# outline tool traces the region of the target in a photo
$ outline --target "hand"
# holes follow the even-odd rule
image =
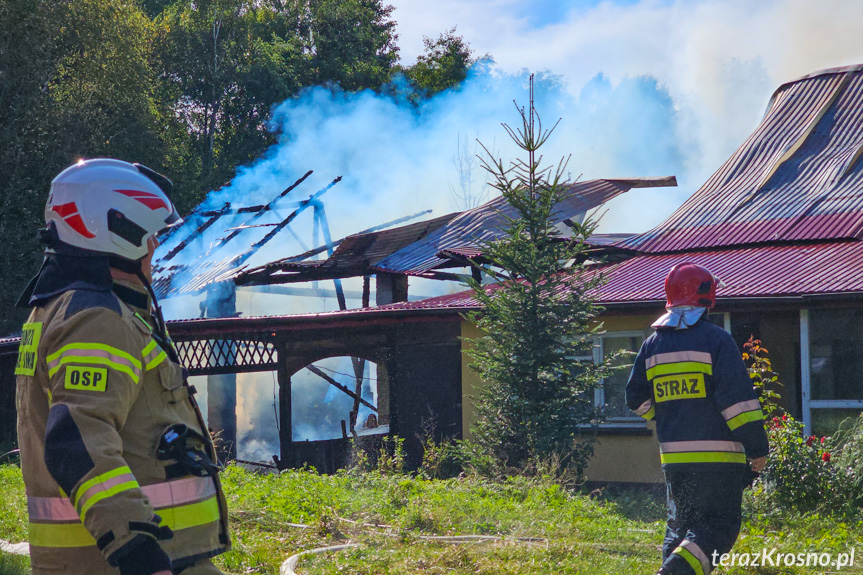
[[[766,455],[758,458],[749,460],[749,464],[753,472],[759,472],[763,471],[763,470],[766,465],[767,459]]]

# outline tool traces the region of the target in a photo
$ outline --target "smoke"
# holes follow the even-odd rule
[[[344,179],[321,197],[334,239],[422,210],[433,209],[432,217],[463,209],[457,196],[479,197],[486,179],[476,159],[463,152],[479,141],[507,162],[520,154],[499,123],[519,124],[515,105],[527,106],[529,70],[536,71],[536,106],[546,128],[561,120],[543,154],[548,165],[571,155],[568,168],[572,179],[677,175],[680,188],[638,189],[609,202],[599,232],[640,232],[657,225],[704,182],[757,125],[772,92],[782,83],[818,69],[863,62],[863,47],[857,39],[863,16],[856,0],[677,1],[603,2],[593,5],[521,0],[444,0],[437,2],[395,1],[404,57],[409,61],[420,51],[420,35],[433,36],[455,24],[477,52],[494,54],[475,64],[463,85],[415,105],[409,102],[404,80],[375,92],[348,93],[332,87],[311,88],[274,108],[270,126],[279,140],[257,163],[241,168],[229,186],[208,195],[206,209],[219,209],[227,201],[236,207],[265,204],[309,170],[316,172],[255,224],[274,224],[283,220],[301,201],[342,175]],[[240,450],[272,452],[274,425],[259,433],[253,423],[272,416],[272,392],[265,382],[239,386]],[[216,249],[229,228],[246,222],[248,215],[228,219],[202,234],[170,264],[193,263],[203,254],[217,261],[242,252],[273,228],[249,228],[223,247]],[[246,263],[256,265],[293,255],[323,243],[314,237],[313,212],[309,208]],[[245,315],[310,312],[336,309],[334,297],[302,298],[241,291],[236,304]],[[198,298],[168,299],[165,312],[172,318],[199,316]],[[411,293],[429,295],[455,290],[457,286],[411,279]],[[296,383],[303,399],[324,405],[319,389]],[[303,420],[297,427],[302,438],[320,437],[323,429]],[[175,236],[156,255],[163,256],[181,239]],[[345,416],[340,404],[322,419]],[[344,288],[359,293],[359,280],[348,280]],[[357,297],[349,298],[349,308],[361,305]]]
[[[238,389],[237,420],[238,454],[239,459],[257,461],[270,461],[272,456],[279,453],[279,436],[277,411],[278,393],[275,372],[240,374],[237,380]],[[303,369],[291,376],[292,404],[292,436],[294,441],[308,441],[342,438],[342,420],[348,433],[350,429],[349,416],[355,400],[307,369]],[[350,390],[354,390],[356,385],[351,358],[345,357],[335,357],[314,363],[317,369]],[[377,365],[365,361],[361,397],[373,405],[377,405]],[[356,430],[359,434],[384,432],[387,428],[366,428],[369,415],[374,411],[362,404],[358,411]]]

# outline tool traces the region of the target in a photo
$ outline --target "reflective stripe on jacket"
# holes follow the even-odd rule
[[[165,470],[175,462],[158,460],[156,453],[161,435],[172,425],[183,424],[207,437],[200,412],[182,375],[182,369],[154,339],[147,314],[120,301],[113,293],[75,290],[62,293],[33,310],[22,332],[33,334],[22,339],[17,373],[18,436],[30,518],[31,561],[33,572],[116,573],[106,560],[139,534],[156,538],[177,567],[224,552],[229,548],[226,505],[217,477],[169,477]],[[206,445],[210,457],[216,459],[211,444]]]
[[[746,460],[766,455],[768,447],[761,408],[737,346],[727,332],[702,319],[687,330],[659,329],[646,339],[635,361],[626,389],[626,404],[639,416],[656,420],[662,465],[746,464]]]

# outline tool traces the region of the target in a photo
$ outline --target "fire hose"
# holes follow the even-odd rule
[[[280,567],[279,575],[298,575],[295,571],[301,557],[345,550],[362,547],[362,544],[352,543],[339,545],[320,547],[300,552],[289,557]],[[419,540],[453,544],[480,543],[494,541],[507,541],[505,537],[489,535],[452,535],[450,536],[418,536]],[[545,538],[524,537],[508,539],[513,542],[532,544],[549,542]],[[363,526],[380,528],[390,526],[369,524],[362,524]],[[309,525],[294,524],[293,527],[304,528],[313,528]],[[357,522],[341,518],[339,520],[357,524]],[[389,536],[398,537],[398,534],[383,534]]]
[[[18,555],[29,556],[29,543],[25,541],[26,542],[16,543],[14,544],[1,539],[0,540],[0,552],[3,552],[11,554]]]

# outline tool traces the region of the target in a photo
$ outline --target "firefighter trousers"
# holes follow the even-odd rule
[[[202,559],[187,567],[179,571],[179,575],[227,575],[212,563],[211,559]]]
[[[731,550],[738,536],[741,524],[741,503],[747,477],[747,469],[737,465],[728,465],[729,469],[698,470],[690,468],[665,470],[667,493],[668,520],[663,545],[663,568],[675,575],[707,575],[714,568],[713,561]]]

